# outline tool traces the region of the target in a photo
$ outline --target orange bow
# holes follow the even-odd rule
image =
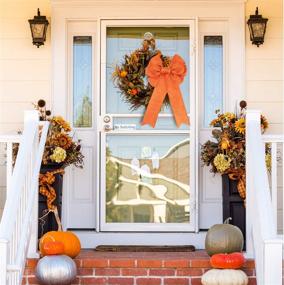
[[[189,124],[189,120],[187,115],[185,106],[182,98],[182,94],[180,90],[179,86],[182,82],[186,74],[187,70],[184,60],[178,55],[174,55],[168,67],[164,67],[160,54],[158,54],[151,59],[146,69],[146,74],[151,85],[155,87],[147,108],[141,125],[147,124],[152,125],[150,126],[155,127],[156,121],[165,97],[168,95],[177,126],[179,127],[182,123]]]

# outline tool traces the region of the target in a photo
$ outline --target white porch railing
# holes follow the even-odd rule
[[[281,143],[283,151],[283,144],[284,140],[283,135],[279,136],[262,136],[260,125],[260,111],[248,110],[246,116],[246,164],[247,194],[246,198],[247,222],[247,254],[255,258],[257,282],[258,285],[282,285],[282,267],[283,239],[277,233],[277,204],[281,202],[283,207],[283,201],[277,198],[277,180],[283,179],[283,173],[277,173],[277,145]],[[269,177],[265,160],[265,145],[268,141],[272,144],[272,157],[271,188],[270,190]]]
[[[9,184],[12,176],[13,162],[13,144],[21,142],[20,141],[21,135],[19,134],[9,134],[1,135],[0,133],[0,142],[1,144],[5,144],[6,152],[5,167],[6,165],[6,189],[10,188],[9,187]],[[9,194],[7,190],[7,194]]]
[[[8,182],[7,197],[0,226],[0,285],[16,285],[21,284],[21,281],[30,240],[30,236],[32,227],[37,221],[33,219],[35,212],[35,203],[38,191],[38,179],[41,162],[48,129],[48,122],[42,123],[42,132],[39,140],[39,120],[37,111],[25,111],[24,130],[20,140],[20,145],[14,169],[10,181]],[[32,241],[36,247],[35,240]]]

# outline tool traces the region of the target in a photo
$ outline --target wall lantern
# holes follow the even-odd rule
[[[38,14],[37,16],[34,16],[34,19],[30,19],[28,20],[30,25],[31,32],[33,40],[33,44],[37,46],[38,49],[40,47],[38,46],[44,45],[45,39],[46,41],[46,36],[47,28],[49,23],[45,16],[41,16],[40,14],[40,10],[39,9],[37,10]]]
[[[260,16],[258,13],[258,8],[257,6],[255,13],[255,15],[250,15],[250,17],[247,22],[249,28],[250,36],[250,40],[253,42],[251,43],[257,45],[257,47],[262,44],[264,43],[264,38],[266,30],[266,27],[268,19],[267,18],[263,18],[261,14]]]

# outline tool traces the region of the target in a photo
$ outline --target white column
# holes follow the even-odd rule
[[[254,219],[253,216],[253,188],[253,174],[252,170],[254,166],[252,165],[252,161],[251,155],[253,154],[249,150],[254,147],[252,141],[251,143],[249,134],[253,136],[254,129],[253,127],[256,123],[260,124],[260,118],[261,112],[258,110],[248,110],[246,113],[246,257],[254,257],[253,247],[252,232],[252,224]]]
[[[32,180],[35,179],[34,174],[39,147],[39,131],[37,130],[33,143],[33,146],[31,155],[30,159],[31,167],[31,173],[28,174],[32,176],[30,180],[31,186],[34,184],[36,188],[35,190],[36,194],[34,198],[34,203],[31,224],[32,222],[31,228],[30,239],[28,251],[28,258],[35,258],[39,257],[38,248],[38,175],[36,178],[36,182]],[[39,116],[37,111],[26,111],[25,114],[25,121],[28,120],[34,120],[38,122],[39,122]],[[33,190],[34,189],[31,189],[31,194]]]

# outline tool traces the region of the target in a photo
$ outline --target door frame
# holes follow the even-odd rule
[[[101,18],[99,22],[100,44],[100,92],[97,93],[100,98],[100,110],[97,114],[100,128],[97,131],[100,138],[100,147],[98,148],[100,156],[100,167],[97,174],[101,183],[96,188],[101,190],[98,199],[100,202],[97,208],[99,209],[97,225],[100,231],[131,232],[198,232],[198,211],[197,209],[198,201],[198,133],[197,129],[198,123],[198,118],[196,110],[198,110],[197,97],[197,86],[196,82],[197,78],[196,62],[198,62],[197,43],[197,26],[198,20],[193,18],[175,20],[171,19],[125,19],[109,19]],[[149,224],[141,223],[142,224],[134,223],[130,225],[130,223],[114,223],[110,224],[105,222],[105,213],[106,209],[105,204],[105,146],[106,134],[103,130],[103,117],[107,115],[105,111],[106,107],[106,55],[106,35],[107,27],[141,27],[145,26],[158,27],[162,26],[177,27],[189,27],[189,44],[190,60],[188,70],[190,76],[189,80],[190,88],[189,95],[190,93],[190,130],[175,130],[171,131],[155,130],[143,130],[135,131],[135,134],[140,135],[146,134],[151,135],[167,133],[172,134],[188,134],[190,138],[190,214],[192,218],[190,224],[180,223],[182,224],[175,223],[161,224],[153,223]],[[120,134],[127,134],[130,132],[124,131],[114,132],[111,135]]]

